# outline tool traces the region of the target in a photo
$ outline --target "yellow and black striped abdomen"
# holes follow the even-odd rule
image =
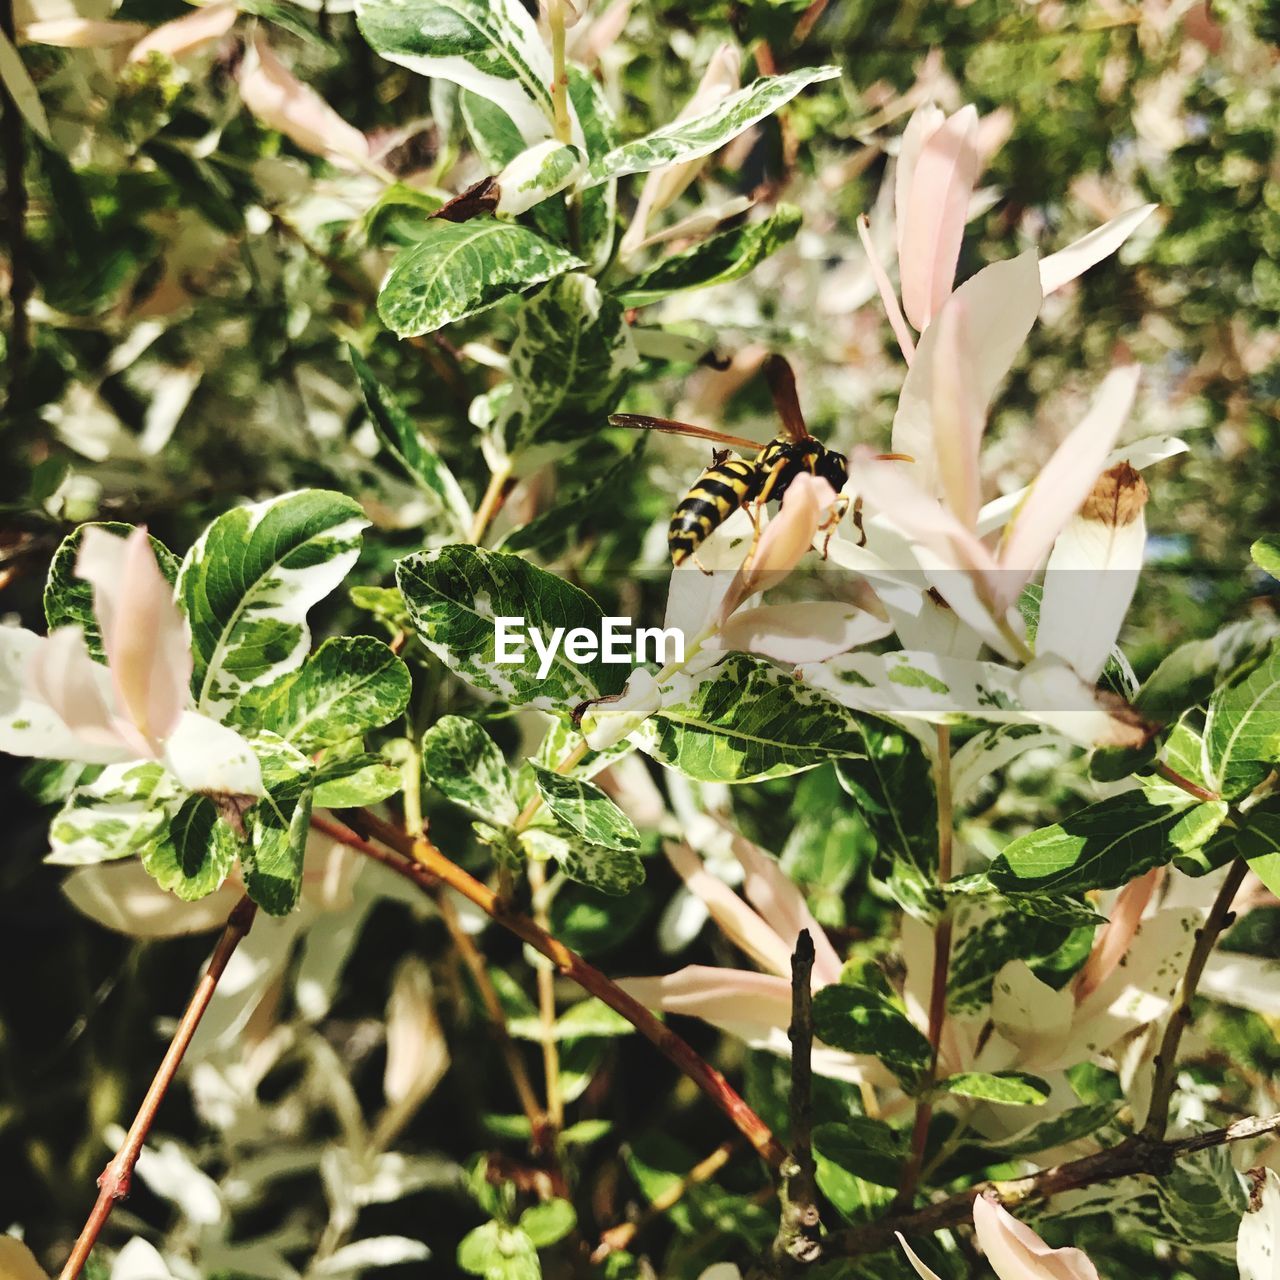
[[[757,462],[727,455],[718,459],[703,472],[676,509],[669,528],[669,547],[674,565],[680,565],[730,514],[754,497],[759,485],[760,474]]]

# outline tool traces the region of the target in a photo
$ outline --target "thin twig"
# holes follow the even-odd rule
[[[945,912],[935,929],[927,1034],[930,1047],[930,1083],[937,1079],[941,1042],[945,1023],[947,986],[953,933],[951,916]],[[939,725],[937,729],[937,805],[939,861],[938,884],[945,885],[952,878],[953,818],[951,792],[950,727]],[[897,1207],[909,1206],[914,1199],[923,1166],[933,1111],[931,1095],[927,1090],[918,1101],[913,1127],[910,1152],[896,1202]]]
[[[604,1231],[589,1260],[598,1266],[612,1253],[628,1248],[637,1234],[677,1204],[692,1187],[708,1180],[727,1164],[739,1144],[739,1139],[727,1139],[681,1178],[656,1195],[642,1214],[635,1220],[619,1224]]]
[[[122,1145],[97,1180],[101,1191],[58,1280],[74,1280],[81,1272],[116,1202],[127,1197],[130,1191],[133,1172],[158,1111],[231,957],[251,927],[257,908],[248,897],[243,897],[233,910],[202,977],[183,1014],[165,1055],[147,1092]]]
[[[791,1050],[790,1149],[780,1171],[779,1195],[781,1204],[779,1230],[773,1245],[774,1257],[779,1261],[809,1265],[822,1256],[822,1234],[812,1142],[812,1047],[813,1041],[812,974],[816,953],[810,932],[803,928],[798,935],[792,958],[791,1019],[788,1031]]]
[[[1248,870],[1248,864],[1238,857],[1232,864],[1204,923],[1197,931],[1185,971],[1179,987],[1176,1006],[1171,1013],[1155,1058],[1155,1077],[1147,1120],[1142,1135],[1149,1140],[1162,1138],[1168,1123],[1172,1095],[1176,1084],[1178,1048],[1183,1032],[1192,1020],[1192,1003],[1206,964],[1219,936],[1232,920],[1231,906]]]
[[[453,862],[425,836],[417,842],[417,849],[398,829],[363,809],[359,821],[386,849],[321,816],[312,817],[312,825],[334,839],[387,866],[429,893],[438,880],[461,894],[489,916],[552,961],[560,973],[615,1010],[647,1038],[723,1112],[771,1167],[779,1167],[785,1152],[767,1126],[715,1068],[705,1061],[688,1043],[657,1019],[648,1009],[530,918],[507,908],[493,891]]]
[[[568,96],[569,83],[566,60],[566,25],[564,8],[567,0],[548,0],[547,15],[550,29],[553,72],[553,77],[550,89],[552,99],[554,132],[557,140],[566,144],[572,142],[572,126],[569,113]]]
[[[1211,1148],[1262,1137],[1280,1130],[1280,1114],[1243,1119],[1227,1127],[1161,1143],[1136,1135],[1117,1146],[1016,1179],[980,1182],[957,1194],[910,1213],[895,1214],[872,1224],[851,1228],[826,1239],[827,1257],[868,1255],[893,1246],[896,1232],[910,1238],[957,1226],[971,1218],[972,1204],[981,1195],[993,1196],[1009,1208],[1045,1200],[1056,1194],[1139,1175],[1166,1177],[1176,1161]]]
[[[485,492],[475,513],[469,535],[471,543],[480,544],[489,525],[500,510],[510,490],[512,483],[512,474],[510,464],[505,464],[492,472]]]
[[[536,983],[538,995],[542,1053],[548,1127],[558,1134],[564,1127],[564,1105],[560,1082],[560,1068],[558,1047],[555,1037],[556,1007],[554,970],[549,965],[537,964],[536,969]],[[526,865],[534,920],[541,929],[549,930],[549,922],[546,868],[542,861],[531,858]]]

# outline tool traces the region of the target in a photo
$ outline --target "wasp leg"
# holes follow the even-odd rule
[[[836,500],[833,504],[827,519],[820,528],[826,534],[822,547],[822,557],[824,561],[828,558],[829,545],[839,525],[850,506],[850,499],[845,495],[838,495]],[[861,532],[859,503],[859,498],[855,504],[855,520]],[[863,533],[859,545],[865,545],[865,533]]]
[[[858,532],[857,546],[866,547],[867,537],[863,524],[863,500],[860,495],[854,502],[853,507],[852,521]]]

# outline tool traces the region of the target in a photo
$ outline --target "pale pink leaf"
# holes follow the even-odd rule
[[[705,903],[714,920],[724,933],[761,967],[783,976],[790,973],[790,959],[794,936],[790,942],[781,935],[726,884],[706,869],[701,859],[686,843],[668,842],[663,846],[668,859],[687,887]]]
[[[1007,528],[998,556],[1003,568],[1031,573],[1037,569],[1059,534],[1089,496],[1133,404],[1140,373],[1138,366],[1123,366],[1107,375],[1088,413],[1059,446],[1031,485],[1030,491]],[[1012,604],[1016,591],[1004,600]]]
[[[967,329],[974,362],[971,371],[971,392],[978,411],[985,421],[995,393],[1007,375],[1034,324],[1042,302],[1037,259],[1033,250],[1014,258],[998,262],[979,271],[958,288],[946,305],[964,307],[967,318]],[[924,333],[901,391],[892,429],[892,450],[915,458],[919,485],[930,491],[936,491],[937,482],[932,415],[934,400],[933,385],[938,336],[938,325],[932,324]]]
[[[908,366],[912,365],[916,352],[915,341],[902,314],[898,299],[872,239],[867,218],[863,214],[857,221],[858,234],[868,258],[870,268],[885,309],[887,318]]]
[[[973,369],[976,362],[969,333],[967,307],[963,299],[958,299],[956,305],[944,308],[937,321],[939,331],[933,353],[932,413],[935,456],[944,500],[961,523],[968,528],[974,527],[981,504],[980,454],[986,405],[978,402],[974,386]]]
[[[736,611],[712,642],[718,648],[758,654],[788,664],[816,662],[882,638],[892,631],[891,625],[873,614],[854,606],[828,602],[804,602],[794,604],[761,606]]]
[[[239,72],[240,97],[262,124],[285,135],[301,149],[316,155],[362,162],[368,160],[369,148],[365,135],[346,122],[314,89],[298,80],[281,62],[259,30]]]
[[[937,106],[931,102],[920,105],[913,113],[901,137],[895,170],[894,203],[896,246],[898,258],[901,265],[912,187],[916,165],[923,146],[945,122],[947,115]]]
[[[694,965],[662,977],[624,979],[618,984],[631,996],[649,1007],[669,1013],[699,1018],[749,1043],[771,1043],[790,1019],[791,996],[789,979],[780,976],[717,967]]]
[[[1087,998],[1109,977],[1128,952],[1144,913],[1164,875],[1164,867],[1156,867],[1128,883],[1121,891],[1112,907],[1108,923],[1102,927],[1084,965],[1078,973],[1073,985],[1077,1003]]]
[[[235,23],[238,13],[236,4],[227,0],[223,2],[205,5],[155,28],[131,49],[128,60],[132,62],[142,61],[154,53],[176,60],[194,54],[225,36]]]
[[[975,1200],[973,1212],[976,1238],[999,1280],[1100,1280],[1095,1268],[1083,1251],[1073,1248],[1052,1249],[1029,1227],[1014,1217],[994,1199],[982,1196]]]
[[[185,902],[160,887],[137,860],[132,859],[79,868],[63,881],[62,890],[77,910],[104,927],[139,938],[164,938],[213,930],[224,926],[232,909],[243,893],[243,884],[235,874],[217,890],[196,902]]]
[[[899,272],[904,313],[917,331],[923,332],[951,294],[971,198],[978,175],[977,112],[968,105],[937,128],[922,144],[913,167],[905,217],[899,221]]]
[[[19,29],[19,36],[22,42],[68,48],[105,48],[136,39],[147,30],[142,24],[104,19],[76,18],[64,18],[32,22]]]

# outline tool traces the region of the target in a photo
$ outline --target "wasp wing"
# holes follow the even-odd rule
[[[765,361],[764,370],[777,413],[783,425],[785,435],[792,441],[797,442],[810,438],[799,400],[794,372],[789,362],[781,355],[773,354]]]
[[[624,413],[612,415],[608,420],[611,426],[674,434],[721,444],[744,450],[757,452],[763,447],[757,441],[674,420],[635,414]]]

